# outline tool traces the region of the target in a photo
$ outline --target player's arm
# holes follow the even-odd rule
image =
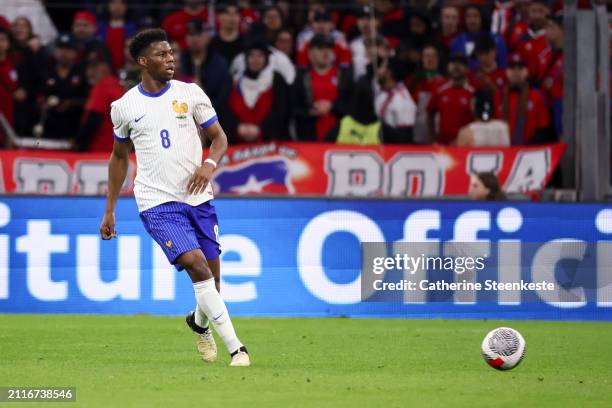
[[[100,229],[100,233],[103,240],[108,240],[116,236],[115,221],[115,207],[121,188],[126,177],[129,164],[129,156],[132,146],[130,139],[123,141],[119,141],[115,140],[109,162],[108,173],[108,188],[105,212]]]
[[[214,123],[204,129],[204,133],[211,142],[209,149],[209,154],[207,160],[198,168],[189,181],[188,186],[188,190],[190,194],[199,194],[204,190],[211,179],[214,170],[226,152],[228,144],[227,137],[218,121],[215,121]]]

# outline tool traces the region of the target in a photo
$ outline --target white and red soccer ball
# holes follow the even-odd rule
[[[499,327],[489,332],[483,340],[481,347],[482,354],[486,362],[492,367],[499,370],[509,370],[515,367],[521,362],[524,357],[526,349],[526,344],[524,339],[520,333],[512,328],[504,327]]]

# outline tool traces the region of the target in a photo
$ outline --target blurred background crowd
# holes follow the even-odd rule
[[[198,83],[209,95],[232,144],[260,142],[270,140],[320,141],[355,144],[399,143],[474,146],[505,146],[556,142],[562,133],[563,61],[563,1],[538,0],[489,1],[481,0],[250,1],[221,1],[185,0],[180,2],[113,0],[48,2],[4,0],[0,3],[0,111],[4,117],[2,146],[13,147],[6,128],[14,129],[15,135],[65,141],[71,150],[84,151],[110,151],[113,141],[109,104],[139,81],[138,67],[127,51],[130,38],[140,29],[160,26],[168,33],[176,62],[175,79]]]

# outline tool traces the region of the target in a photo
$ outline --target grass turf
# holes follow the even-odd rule
[[[246,318],[234,319],[238,332],[250,350],[254,366],[247,368],[228,368],[229,357],[223,351],[215,364],[204,364],[195,351],[195,339],[180,317],[49,315],[0,315],[0,386],[77,386],[77,403],[53,403],[54,407],[259,407],[479,407],[577,407],[612,407],[612,323],[512,321],[341,319],[280,319]],[[500,325],[508,325],[520,331],[527,341],[527,356],[519,367],[512,371],[500,372],[487,367],[480,355],[480,344],[487,331]],[[19,407],[42,405],[19,403]]]

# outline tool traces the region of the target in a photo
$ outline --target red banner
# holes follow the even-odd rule
[[[432,197],[446,195],[466,195],[471,173],[479,171],[492,171],[497,174],[506,193],[532,192],[541,190],[549,180],[565,149],[563,144],[510,148],[463,148],[432,146],[391,146],[367,147],[326,144],[282,143],[270,143],[258,145],[240,146],[230,148],[215,175],[213,182],[217,194],[278,194],[347,196]],[[0,156],[2,171],[0,188],[6,193],[45,194],[72,194],[93,195],[104,194],[106,189],[108,154],[37,151],[1,151]],[[131,193],[136,172],[135,158],[132,157],[123,193]]]

